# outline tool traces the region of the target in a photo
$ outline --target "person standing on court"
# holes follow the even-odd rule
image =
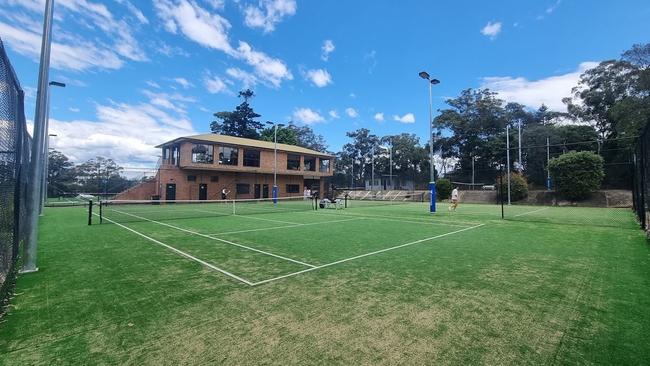
[[[221,191],[221,198],[222,200],[226,200],[227,198],[227,194],[228,196],[229,192],[226,188],[227,187],[223,187],[223,189]]]
[[[449,207],[450,212],[451,210],[456,211],[457,206],[458,206],[459,195],[458,188],[456,187],[453,188],[451,195],[451,204]]]

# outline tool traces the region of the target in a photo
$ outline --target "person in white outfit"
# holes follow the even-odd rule
[[[458,188],[456,187],[453,188],[451,195],[451,204],[449,208],[450,211],[456,211],[456,210],[458,206],[459,199],[459,195]]]

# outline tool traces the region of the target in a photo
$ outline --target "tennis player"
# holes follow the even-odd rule
[[[457,207],[458,207],[459,195],[458,188],[456,187],[453,188],[451,195],[451,205],[449,206],[449,210],[452,211],[456,211]]]
[[[226,187],[222,187],[224,188],[221,191],[221,198],[222,200],[226,200],[227,199],[227,195],[231,192],[227,190]]]

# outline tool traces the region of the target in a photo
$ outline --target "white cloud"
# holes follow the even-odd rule
[[[254,69],[257,77],[267,85],[278,88],[284,80],[293,80],[293,75],[283,61],[269,56],[262,52],[254,50],[251,45],[243,41],[238,41],[238,47],[234,48],[230,43],[228,33],[231,26],[226,19],[203,8],[193,1],[185,0],[178,0],[174,3],[170,0],[153,0],[158,15],[164,23],[165,29],[175,34],[180,32],[189,39],[205,47],[221,51],[236,59],[244,61]]]
[[[299,122],[309,125],[322,122],[326,120],[318,112],[313,110],[309,108],[297,108],[292,115],[293,119]]]
[[[354,99],[358,96],[354,93],[350,93],[349,96],[350,98]]]
[[[330,110],[328,113],[331,118],[334,119],[339,119],[340,117],[337,111],[335,110]]]
[[[229,68],[226,70],[226,74],[235,79],[239,80],[242,84],[244,88],[249,88],[254,86],[257,84],[258,80],[256,76],[250,73],[238,68]]]
[[[501,22],[497,22],[493,23],[491,21],[486,24],[486,26],[481,29],[481,33],[491,39],[495,39],[501,31],[502,27],[502,23]]]
[[[175,78],[172,79],[172,80],[179,84],[179,85],[185,89],[189,89],[189,88],[194,86],[194,84],[189,81],[185,78],[179,77]]]
[[[357,118],[359,115],[357,111],[353,108],[351,107],[349,107],[345,109],[346,114],[351,118]]]
[[[316,69],[314,70],[308,70],[305,75],[307,79],[313,83],[317,87],[321,88],[326,86],[332,83],[332,79],[330,75],[327,70],[323,69]]]
[[[553,13],[560,5],[562,1],[563,0],[556,0],[556,2],[554,3],[546,9],[546,13],[549,14]]]
[[[253,50],[251,46],[246,42],[240,41],[237,50],[236,57],[242,59],[254,68],[258,77],[269,84],[274,87],[279,87],[283,80],[293,80],[293,75],[282,60],[273,58],[261,52]]]
[[[286,17],[294,15],[296,13],[297,5],[295,0],[259,0],[259,6],[248,5],[244,8],[245,24],[251,28],[262,28],[266,34],[275,30],[275,26]]]
[[[150,86],[151,87],[159,89],[160,87],[161,86],[157,83],[153,81],[149,80],[145,82],[147,83],[146,84]]]
[[[167,93],[153,92],[148,90],[144,90],[143,94],[149,98],[149,103],[156,106],[171,110],[179,114],[184,115],[186,114],[186,103],[193,103],[196,101],[195,98],[186,96],[176,93],[171,94]]]
[[[223,51],[229,54],[233,54],[233,50],[229,42],[227,32],[231,25],[226,19],[217,14],[213,14],[199,6],[194,1],[181,0],[177,2],[173,2],[169,0],[154,0],[154,5],[156,9],[158,16],[163,20],[165,28],[170,32],[175,34],[180,31],[185,37],[205,47]]]
[[[128,0],[116,0],[118,3],[124,5],[141,24],[149,24],[148,20],[141,11]]]
[[[396,115],[392,116],[394,120],[399,122],[407,124],[411,124],[415,122],[415,117],[413,113],[408,113],[402,116]]]
[[[584,62],[579,65],[578,70],[564,74],[531,81],[523,77],[486,77],[482,78],[481,87],[490,89],[498,93],[499,97],[509,102],[516,102],[527,106],[531,108],[539,108],[543,103],[550,109],[556,111],[566,111],[566,106],[562,103],[562,99],[571,95],[571,89],[576,86],[582,73],[587,70],[596,66],[599,63],[593,62]]]
[[[80,112],[80,109],[79,108],[71,107],[70,106],[69,111],[76,113]]]
[[[122,104],[98,105],[96,109],[96,120],[76,120],[66,121],[50,119],[50,131],[58,136],[51,141],[53,148],[61,151],[74,161],[78,163],[99,156],[104,156],[113,159],[120,164],[142,164],[151,166],[157,162],[160,151],[153,146],[180,136],[196,134],[189,120],[183,115],[173,115],[150,104],[140,104],[134,105]]]
[[[229,91],[226,84],[220,77],[216,76],[206,75],[204,79],[204,84],[206,88],[209,93],[214,94],[225,92]]]
[[[323,61],[328,61],[329,57],[330,54],[335,50],[335,46],[332,40],[325,40],[322,47],[321,48],[322,51],[321,58]]]
[[[368,74],[372,74],[377,65],[376,52],[376,50],[371,50],[371,51],[365,54],[364,57],[364,61],[367,63],[368,67]]]
[[[79,71],[85,71],[91,69],[120,69],[126,60],[139,61],[149,61],[147,56],[134,36],[135,30],[123,19],[116,19],[105,5],[86,0],[60,0],[55,15],[51,62],[52,68]],[[42,28],[38,27],[44,7],[44,0],[6,0],[10,6],[20,6],[29,11],[29,15],[14,9],[7,9],[7,17],[12,19],[10,23],[0,23],[0,32],[7,44],[17,52],[38,61],[40,54]],[[73,22],[85,29],[83,32],[68,32],[64,27]]]
[[[74,45],[57,42],[52,42],[51,67],[57,69],[62,69],[78,71],[85,71],[93,68],[108,69],[118,69],[122,67],[124,62],[117,54],[109,50],[99,47],[95,44],[88,42],[79,43]],[[41,35],[27,30],[16,28],[0,21],[0,34],[2,34],[3,41],[10,45],[14,51],[23,55],[30,57],[36,62],[40,56]]]
[[[384,113],[376,113],[374,116],[374,118],[375,120],[380,122],[384,121]]]

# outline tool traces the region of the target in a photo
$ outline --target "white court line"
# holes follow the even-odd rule
[[[545,207],[543,208],[527,212],[520,214],[512,216],[514,217],[518,217],[534,213],[539,212],[544,210],[549,209],[549,207]]]
[[[369,256],[417,244],[455,234],[474,229],[486,225],[484,224],[479,224],[474,226],[427,238],[418,240],[388,248],[383,249],[360,255],[344,259],[326,264],[311,268],[264,280],[253,283],[253,286],[255,286],[290,277],[323,268]]]
[[[314,225],[335,223],[362,220],[365,218],[361,217],[356,217],[354,218],[319,222],[305,223],[292,225],[278,226],[262,228],[250,229],[241,230],[235,231],[225,232],[210,234],[215,236],[220,235],[234,234],[251,232],[282,229],[285,228],[289,228]]]
[[[323,213],[318,213],[316,214],[343,215],[358,217],[368,219],[376,219],[380,220],[402,222],[418,224],[431,224],[465,228],[468,225],[476,225],[476,222],[462,222],[466,225],[458,224],[459,222],[454,223],[450,223],[442,221],[434,221],[426,219],[419,219],[407,218],[400,216],[393,216],[371,215],[351,213],[334,213],[327,212]]]
[[[222,242],[231,245],[239,247],[263,254],[281,259],[303,265],[309,267],[317,267],[314,265],[310,264],[286,257],[268,252],[236,243],[223,239],[179,227],[165,223],[153,220],[139,216],[124,212],[120,212],[118,209],[113,211],[128,215],[146,221],[169,227],[177,230],[204,237],[213,240]]]
[[[246,284],[250,286],[254,285],[253,283],[245,279],[213,265],[178,249],[157,240],[137,231],[122,224],[116,222],[110,219],[104,217],[103,219],[113,223],[127,230],[164,247],[180,255],[197,262],[207,267]],[[98,216],[98,214],[93,214]]]
[[[259,220],[272,222],[281,223],[293,225],[299,225],[299,223],[284,221],[272,219],[250,216],[234,214],[233,216],[241,217],[250,219],[254,219]]]

